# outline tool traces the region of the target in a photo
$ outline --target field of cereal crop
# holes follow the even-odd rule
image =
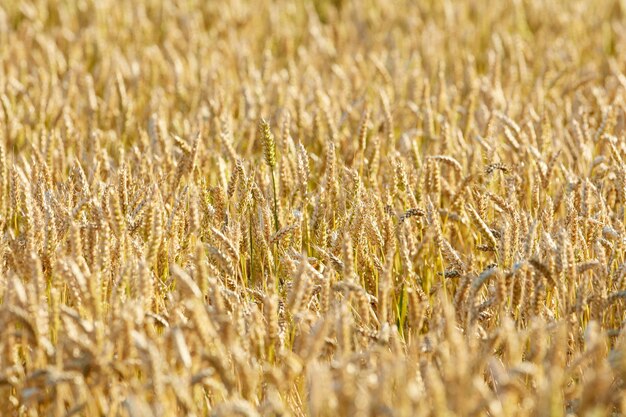
[[[0,415],[32,417],[375,416],[384,417],[617,416],[626,414],[626,7],[624,0],[391,1],[377,0],[179,0],[0,0]]]

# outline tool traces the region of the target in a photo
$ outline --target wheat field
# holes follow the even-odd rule
[[[157,416],[626,416],[626,2],[617,0],[408,1],[358,0],[275,1],[135,0],[7,0],[0,2],[0,416]]]

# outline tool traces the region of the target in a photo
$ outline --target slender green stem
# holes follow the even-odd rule
[[[251,281],[253,278],[253,267],[254,263],[253,256],[253,243],[252,222],[252,210],[250,210],[249,217],[249,234],[250,256],[250,265],[248,281]]]
[[[276,187],[274,171],[273,169],[270,169],[271,173],[273,191],[274,205],[274,221],[275,231],[277,232],[279,228],[278,223],[277,202]]]
[[[270,168],[272,180],[272,184],[274,201],[274,222],[275,232],[278,232],[279,228],[278,216],[277,207],[277,198],[275,177],[273,168]],[[273,273],[278,274],[278,261],[277,257],[278,249],[277,251],[278,246],[278,242],[274,243],[273,254],[274,264]],[[278,279],[275,279],[275,281],[278,286]]]

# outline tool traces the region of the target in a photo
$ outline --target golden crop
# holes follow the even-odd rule
[[[7,0],[0,2],[0,416],[124,416],[614,416],[626,414],[626,3],[619,0],[570,1],[244,0]]]

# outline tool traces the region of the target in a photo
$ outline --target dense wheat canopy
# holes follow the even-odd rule
[[[613,416],[626,414],[626,2],[615,0],[573,1],[405,1],[5,0],[0,3],[0,416],[329,416]]]

